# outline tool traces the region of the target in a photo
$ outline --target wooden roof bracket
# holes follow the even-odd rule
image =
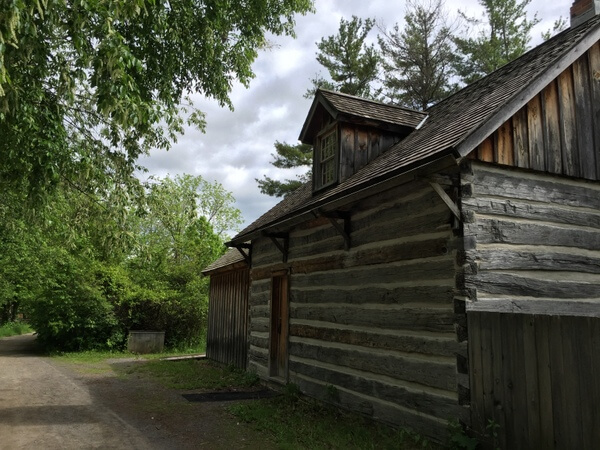
[[[251,267],[251,244],[243,243],[245,244],[240,244],[235,246],[235,247],[242,256],[249,267],[250,265]],[[248,251],[247,253],[242,249],[247,249]]]
[[[270,238],[275,245],[283,255],[283,262],[286,263],[288,259],[289,245],[289,233],[269,233],[263,231],[263,235]],[[284,242],[280,242],[279,240],[280,239]]]
[[[322,216],[328,218],[331,223],[344,239],[344,247],[347,252],[351,246],[351,239],[350,235],[351,231],[351,216],[349,212],[345,211],[333,211],[327,212],[320,210],[317,212]],[[343,227],[338,221],[338,219],[342,219],[344,222]]]
[[[430,180],[426,180],[430,185],[448,207],[455,217],[460,222],[461,218],[461,214],[459,209],[452,199],[444,190],[439,184]]]

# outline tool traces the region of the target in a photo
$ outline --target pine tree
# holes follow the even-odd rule
[[[377,79],[380,56],[375,46],[366,44],[366,39],[375,24],[373,19],[362,20],[354,15],[350,21],[341,19],[338,34],[323,38],[317,45],[318,49],[317,60],[329,73],[329,80],[319,74],[311,81],[313,85],[305,94],[305,98],[311,98],[319,87],[367,98],[375,98],[379,93],[374,90],[372,85]]]
[[[442,0],[429,0],[424,2],[408,1],[405,15],[406,27],[401,31],[397,23],[390,32],[383,30],[378,39],[383,58],[384,78],[384,95],[393,103],[417,109],[425,109],[450,94],[456,87],[451,80],[454,73],[452,64],[454,57],[452,45],[452,30],[447,21]]]
[[[272,154],[274,161],[270,162],[275,167],[283,169],[290,169],[300,167],[305,167],[309,168],[308,172],[300,175],[297,175],[295,179],[288,179],[281,181],[270,178],[265,175],[262,180],[256,179],[261,193],[272,196],[279,197],[285,196],[292,192],[310,179],[312,160],[312,146],[304,144],[298,144],[294,145],[283,142],[276,141],[274,145],[277,154]]]
[[[531,38],[530,33],[532,29],[539,21],[536,13],[532,19],[527,18],[526,8],[532,0],[479,0],[480,5],[485,8],[484,21],[467,17],[464,13],[460,13],[470,26],[480,28],[477,37],[456,37],[455,42],[459,51],[460,59],[455,67],[463,82],[469,84],[497,69],[520,56],[528,50]]]

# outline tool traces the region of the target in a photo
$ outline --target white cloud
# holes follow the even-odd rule
[[[395,2],[387,0],[316,0],[316,14],[297,17],[296,40],[286,37],[272,37],[273,48],[262,52],[253,66],[256,75],[247,89],[239,84],[234,85],[231,97],[235,111],[219,107],[217,103],[198,96],[194,98],[197,107],[206,113],[207,126],[205,134],[190,129],[178,141],[170,152],[154,151],[149,158],[143,158],[140,162],[149,169],[150,174],[161,176],[188,173],[199,175],[210,181],[216,180],[233,193],[247,223],[252,222],[280,200],[261,195],[254,180],[266,174],[274,178],[293,177],[293,174],[283,174],[269,164],[275,140],[295,143],[312,102],[303,96],[310,84],[309,79],[322,70],[315,58],[317,41],[324,37],[336,34],[342,17],[349,19],[353,15],[364,18],[373,17],[389,27],[396,23],[403,23],[405,2]],[[528,9],[531,14],[537,10],[542,21],[532,32],[534,45],[541,42],[540,33],[552,27],[553,22],[561,15],[568,19],[571,0],[550,1],[544,0],[533,0]],[[446,8],[451,11],[459,8],[470,15],[476,15],[481,9],[476,0],[447,1]]]

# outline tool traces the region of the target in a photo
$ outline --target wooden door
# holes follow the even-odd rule
[[[286,378],[288,357],[287,349],[288,329],[288,318],[289,314],[288,307],[288,278],[287,273],[272,276],[272,281],[271,314],[271,321],[270,334],[271,338],[270,347],[270,376],[275,377]]]

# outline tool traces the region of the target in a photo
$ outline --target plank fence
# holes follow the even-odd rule
[[[472,428],[486,443],[486,448],[534,448],[553,449],[596,448],[600,440],[600,317],[555,316],[482,312],[469,312],[468,319],[471,374],[471,388]]]
[[[211,275],[210,286],[210,301],[207,336],[207,357],[222,363],[232,365],[241,369],[246,369],[247,365],[248,331],[248,302],[249,268],[244,268]]]

